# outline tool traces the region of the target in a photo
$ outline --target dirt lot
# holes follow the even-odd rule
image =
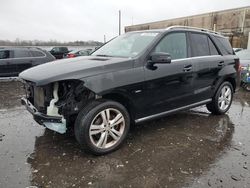
[[[166,187],[170,188],[181,187],[240,187],[250,187],[250,94],[240,90],[235,97],[231,109],[227,115],[219,116],[210,115],[203,106],[186,112],[182,112],[162,119],[135,126],[130,132],[127,142],[120,150],[105,156],[97,157],[88,155],[81,151],[73,136],[61,135],[45,129],[33,121],[31,116],[20,104],[19,100],[23,93],[20,83],[15,81],[0,81],[0,187],[6,188],[27,187],[31,186],[40,187],[115,187]]]

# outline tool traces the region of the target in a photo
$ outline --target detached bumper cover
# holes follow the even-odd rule
[[[50,129],[60,133],[63,134],[66,132],[66,122],[64,118],[55,116],[49,116],[45,114],[38,112],[38,111],[25,97],[21,98],[21,104],[25,106],[28,111],[32,114],[35,121],[41,125],[42,125]]]

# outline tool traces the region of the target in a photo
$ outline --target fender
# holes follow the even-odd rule
[[[129,69],[112,72],[91,76],[80,79],[84,82],[84,86],[98,95],[103,95],[110,92],[111,88],[112,89],[120,88],[124,86],[128,87],[127,86],[142,82],[144,81],[144,72],[143,67],[139,67],[135,68],[133,67]]]
[[[213,85],[214,95],[215,93],[218,89],[221,84],[226,80],[230,81],[232,84],[234,88],[234,90],[236,89],[237,77],[237,72],[235,68],[234,64],[230,65],[224,67],[219,71],[218,76],[218,80],[217,78]]]

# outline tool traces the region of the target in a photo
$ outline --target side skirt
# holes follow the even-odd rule
[[[208,99],[200,102],[194,103],[190,105],[185,106],[171,110],[167,111],[152,115],[141,118],[135,120],[135,123],[139,123],[150,120],[162,117],[166,115],[168,115],[178,111],[185,110],[199,106],[206,104],[212,101],[212,99]]]

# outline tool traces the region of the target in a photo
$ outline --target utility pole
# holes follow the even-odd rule
[[[106,43],[106,35],[104,35],[104,43]]]
[[[119,35],[121,35],[121,10],[119,10]]]

